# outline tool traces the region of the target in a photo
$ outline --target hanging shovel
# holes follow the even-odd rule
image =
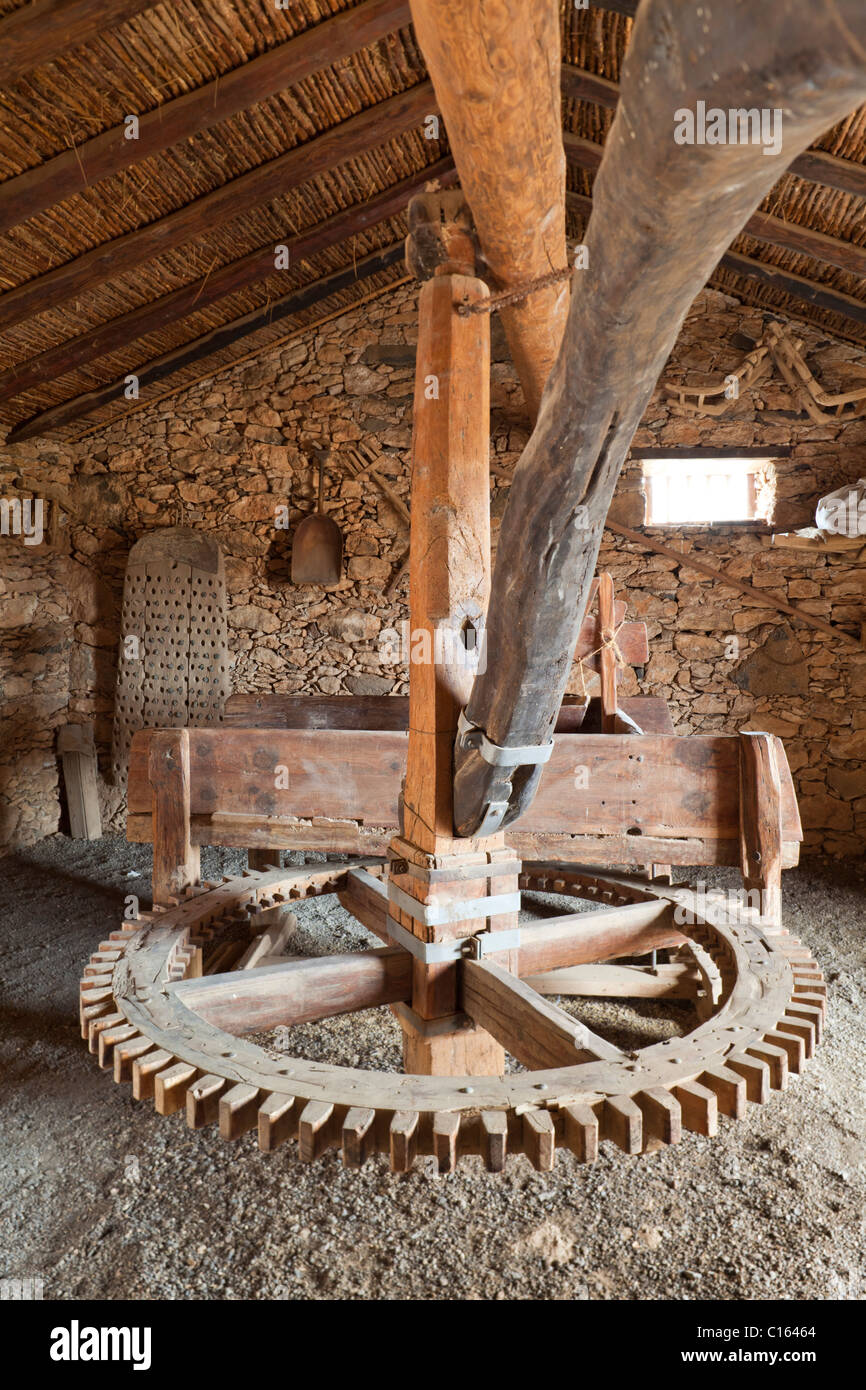
[[[324,514],[322,510],[324,469],[324,457],[319,455],[318,498],[316,511],[302,520],[295,533],[292,546],[291,579],[294,584],[332,585],[340,581],[342,574],[343,538],[339,527],[335,521]]]

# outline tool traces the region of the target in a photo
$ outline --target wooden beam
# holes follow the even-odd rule
[[[738,837],[738,741],[735,735],[643,736],[562,733],[558,735],[535,802],[520,830],[545,835],[623,836],[623,824],[633,831],[626,839],[652,842],[653,837],[720,840]],[[405,733],[329,729],[261,730],[223,726],[219,729],[191,729],[191,815],[295,817],[356,820],[375,827],[396,826],[400,785],[406,764],[408,739]],[[151,806],[146,770],[152,729],[135,733],[130,754],[128,804],[130,815],[150,814]],[[784,805],[785,840],[798,839],[800,830],[791,780],[785,768]],[[290,768],[289,787],[275,786],[268,769],[278,765]],[[655,852],[642,856],[642,861],[670,862]],[[262,843],[255,837],[240,841],[246,846]]]
[[[686,554],[650,537],[613,521],[608,518],[605,522],[606,529],[644,548],[672,559],[748,596],[761,606],[773,608],[836,638],[841,639],[862,650],[863,644],[860,638],[848,633],[840,626],[831,624],[799,607],[777,598],[766,591],[731,576],[725,571],[706,564],[690,553]]]
[[[862,324],[866,323],[866,302],[782,269],[734,252],[728,252],[722,258],[719,268],[729,270],[738,275],[755,280],[781,292],[788,294],[817,308],[837,314]]]
[[[660,899],[620,907],[568,914],[558,918],[521,925],[521,942],[518,954],[518,975],[527,977],[578,965],[587,965],[686,944],[685,939],[673,924],[673,907],[668,901]]]
[[[158,331],[247,286],[275,274],[274,241],[245,256],[133,310],[52,347],[0,373],[0,402],[22,393],[49,377],[55,379],[138,339]],[[429,180],[437,177],[444,186],[457,179],[452,161],[444,158],[399,182],[370,201],[345,209],[306,231],[286,239],[290,271],[294,273],[299,263],[324,249],[347,241],[379,222],[403,214],[409,197]]]
[[[639,13],[626,60],[621,98],[594,187],[595,208],[586,233],[586,264],[594,267],[571,296],[567,324],[540,418],[515,470],[500,529],[487,623],[488,646],[498,659],[477,675],[465,713],[465,723],[499,748],[541,749],[549,744],[596,564],[603,527],[623,460],[689,308],[729,245],[792,160],[866,98],[866,77],[858,54],[864,35],[862,0],[842,0],[815,9],[810,0],[789,0],[790,17],[781,30],[760,7],[704,11],[650,0]],[[542,779],[537,753],[505,766],[485,759],[480,737],[471,731],[454,745],[455,823],[461,836],[511,825],[526,811]],[[786,102],[785,159],[769,162],[757,145],[731,144],[709,158],[699,145],[674,147],[669,116],[698,91],[720,108],[766,106],[784,89]],[[671,48],[662,38],[676,9],[676,44]],[[809,78],[802,74],[803,44],[810,53]]]
[[[31,0],[0,22],[0,85],[7,85],[17,80],[32,68],[49,63],[67,49],[81,45],[101,36],[109,29],[152,7],[156,0]]]
[[[492,7],[483,0],[411,0],[414,29],[437,94],[464,194],[471,209],[485,260],[496,289],[507,290],[566,267],[564,198],[565,176],[561,131],[559,0],[501,0]],[[536,416],[541,394],[560,344],[568,307],[568,285],[558,282],[503,310],[503,323],[531,418]]]
[[[0,328],[6,328],[32,315],[40,314],[196,237],[210,233],[225,222],[361,154],[416,125],[436,106],[430,82],[423,82],[408,90],[377,104],[278,157],[259,166],[169,214],[123,236],[118,237],[0,296]]]
[[[395,243],[342,270],[311,283],[274,302],[219,327],[168,353],[154,359],[136,372],[141,389],[217,352],[251,334],[268,327],[289,315],[298,313],[352,285],[403,261],[403,243]],[[121,377],[107,384],[51,407],[15,426],[6,438],[8,444],[36,436],[90,414],[113,402],[123,399],[126,377]]]
[[[313,73],[374,42],[410,21],[408,0],[369,0],[307,29],[303,33],[199,87],[140,115],[137,140],[124,139],[125,125],[117,125],[4,182],[0,188],[0,234],[86,188],[207,129],[245,109],[300,82]],[[44,20],[41,31],[42,44],[51,30]]]
[[[589,101],[610,109],[615,109],[619,99],[619,85],[613,81],[570,64],[563,63],[561,70],[561,86],[563,95],[568,99]]]
[[[563,1010],[540,996],[524,982],[492,962],[466,959],[462,966],[461,1006],[475,1023],[488,1031],[522,1064],[532,1070],[569,1066],[596,1060],[621,1060],[624,1055],[621,1050],[599,1037]]]
[[[858,276],[866,277],[866,248],[762,212],[757,210],[747,221],[738,235],[748,235],[757,240],[795,251]],[[730,251],[720,264],[742,275],[762,280],[813,304],[861,321],[866,308],[862,303],[833,289]],[[600,166],[603,146],[566,132],[563,137],[567,160],[573,166],[594,174]],[[569,191],[566,195],[567,208],[587,218],[592,210],[592,200],[589,196]]]
[[[190,782],[189,731],[185,729],[156,730],[149,746],[148,773],[154,831],[152,890],[153,903],[162,905],[181,894],[185,888],[198,882],[200,866],[200,850],[190,842]]]
[[[866,166],[832,155],[821,149],[808,149],[796,157],[791,163],[786,172],[808,181],[824,184],[857,197],[866,198]],[[563,64],[561,80],[563,95],[570,98],[586,100],[610,109],[616,109],[620,90],[618,84],[575,66]],[[565,132],[565,139],[578,139]]]
[[[701,977],[695,968],[684,964],[662,965],[653,968],[630,965],[587,964],[548,971],[525,977],[525,983],[540,994],[622,999],[643,998],[677,998],[694,999],[701,984]]]
[[[177,983],[173,988],[185,1006],[214,1026],[236,1036],[256,1030],[293,1025],[409,999],[411,992],[412,956],[400,947],[390,947],[298,960],[247,971],[234,971]]]

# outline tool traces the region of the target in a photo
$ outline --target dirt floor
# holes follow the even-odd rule
[[[862,1299],[866,1173],[866,1010],[866,872],[813,862],[784,876],[784,920],[811,947],[831,982],[827,1038],[804,1075],[736,1125],[724,1119],[717,1139],[687,1136],[679,1147],[644,1158],[627,1158],[607,1143],[591,1168],[560,1154],[553,1174],[537,1174],[519,1157],[498,1177],[469,1162],[451,1177],[436,1177],[425,1163],[401,1178],[391,1177],[383,1160],[346,1172],[334,1153],[307,1167],[295,1161],[293,1144],[268,1157],[258,1153],[252,1134],[228,1145],[212,1130],[190,1133],[181,1117],[162,1118],[99,1070],[78,1036],[77,984],[84,958],[118,921],[128,893],[149,901],[150,850],[112,837],[90,845],[57,836],[4,860],[0,901],[3,1005],[4,1113],[0,1158],[0,1277],[42,1277],[46,1299],[579,1299],[583,1300]],[[293,1032],[292,1049],[362,1066],[395,1067],[399,1060],[399,1034],[388,1010],[378,1010],[357,1030],[350,1019]],[[331,899],[301,905],[295,951],[344,949],[365,935]],[[590,1026],[649,1039],[689,1026],[684,1005],[607,1012],[596,1004]],[[240,871],[246,858],[234,851],[204,852],[203,875]],[[711,882],[735,887],[737,878],[718,872]]]

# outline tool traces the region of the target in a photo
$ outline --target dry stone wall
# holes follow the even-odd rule
[[[22,446],[0,453],[4,473],[30,464],[71,495],[66,550],[26,554],[2,538],[3,627],[0,631],[3,729],[3,838],[8,844],[35,840],[61,823],[53,732],[61,722],[94,722],[103,768],[107,774],[123,573],[129,547],[150,529],[182,523],[202,529],[222,544],[226,560],[233,690],[374,694],[406,692],[407,669],[383,663],[382,633],[407,619],[407,580],[388,591],[409,543],[404,521],[380,488],[340,465],[341,452],[353,441],[372,440],[383,450],[378,471],[408,506],[416,308],[415,287],[406,286],[93,434],[74,448]],[[648,621],[652,656],[641,684],[629,670],[622,690],[665,695],[680,733],[765,727],[784,736],[798,788],[809,850],[860,854],[866,829],[866,653],[784,618],[770,607],[756,606],[682,565],[609,536],[600,556],[635,615]],[[866,472],[866,420],[817,427],[793,410],[776,379],[719,419],[679,418],[656,392],[634,447],[791,447],[777,477],[777,527],[786,530],[810,523],[818,496]],[[721,528],[656,535],[686,551],[692,546],[718,567],[828,619],[856,626],[866,618],[866,567],[852,556],[774,548],[754,532]],[[763,328],[763,316],[708,291],[697,299],[665,375],[678,381],[730,371]],[[315,503],[315,466],[309,445],[334,449],[326,474],[325,508],[343,530],[346,556],[342,581],[327,589],[290,584],[290,534]],[[519,390],[498,325],[494,328],[491,449],[493,536],[507,497],[507,480],[528,435]],[[812,369],[830,386],[864,380],[863,353],[799,326]],[[641,465],[625,467],[613,514],[630,526],[643,520]],[[106,778],[101,788],[105,821],[122,825],[122,797]],[[581,689],[581,673],[575,668],[570,689]]]

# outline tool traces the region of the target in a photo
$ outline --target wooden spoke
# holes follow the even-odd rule
[[[236,1037],[252,1031],[309,1022],[350,1012],[411,999],[412,957],[399,946],[292,961],[240,972],[235,971],[180,982],[170,986],[184,1005],[209,1023]]]
[[[523,977],[526,984],[540,994],[591,997],[636,998],[674,998],[693,999],[702,981],[698,971],[685,964],[660,965],[655,968],[604,964],[567,967]]]
[[[531,1069],[574,1065],[583,1061],[623,1059],[622,1051],[596,1035],[561,1009],[541,997],[524,982],[491,962],[468,960],[463,963],[462,984],[462,1001],[465,1012],[478,1024],[486,1029],[521,1063]]]
[[[521,978],[561,968],[593,963],[619,957],[645,954],[655,949],[685,944],[685,939],[673,924],[672,907],[668,901],[654,900],[596,912],[569,914],[541,922],[522,925],[518,969]]]

